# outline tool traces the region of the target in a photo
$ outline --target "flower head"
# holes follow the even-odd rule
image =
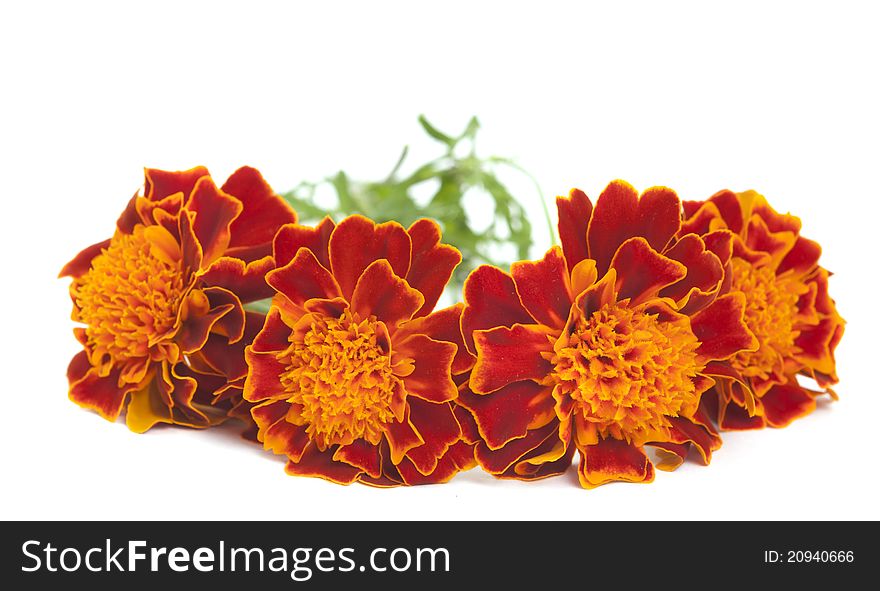
[[[730,359],[738,380],[717,385],[718,400],[707,401],[718,405],[718,420],[721,427],[727,429],[759,428],[765,426],[782,427],[799,417],[809,414],[816,406],[816,397],[824,393],[837,397],[829,387],[837,382],[834,351],[843,334],[845,324],[828,293],[829,272],[817,264],[822,249],[817,243],[800,235],[801,222],[797,217],[777,213],[762,196],[752,191],[737,194],[730,191],[721,191],[704,202],[684,202],[686,218],[681,231],[701,233],[728,230],[734,233],[731,258],[727,270],[731,291],[743,293],[746,301],[745,322],[760,344],[757,350],[740,352]],[[799,385],[797,375],[812,378],[823,391],[816,391]]]
[[[660,469],[674,469],[694,445],[706,463],[721,442],[701,404],[702,393],[732,373],[727,359],[741,351],[756,349],[755,339],[743,322],[744,295],[724,293],[724,268],[730,256],[731,233],[725,230],[706,237],[679,234],[681,219],[679,198],[669,189],[654,187],[640,196],[630,185],[618,180],[608,185],[594,206],[581,190],[557,199],[561,246],[550,249],[541,261],[513,263],[510,275],[488,265],[476,269],[466,281],[461,325],[466,343],[477,359],[466,388],[461,391],[458,404],[469,410],[480,439],[475,448],[477,461],[490,472],[503,478],[534,479],[558,474],[570,468],[575,450],[580,454],[579,479],[585,488],[616,480],[643,482],[652,481],[654,465],[644,452],[644,445],[656,447]]]
[[[125,409],[128,427],[141,433],[159,422],[205,427],[224,420],[235,403],[231,399],[215,398],[232,381],[243,379],[245,372],[242,342],[248,334],[252,337],[262,320],[260,315],[244,311],[242,303],[272,295],[263,277],[273,266],[272,239],[279,225],[297,220],[295,214],[253,168],[244,167],[235,172],[221,188],[216,187],[206,169],[199,167],[181,173],[147,169],[143,195],[134,195],[119,219],[113,237],[84,250],[61,270],[61,276],[71,276],[72,319],[83,325],[74,331],[84,348],[69,365],[70,398],[79,405],[95,410],[104,418],[115,421]]]
[[[361,216],[352,216],[335,225],[328,217],[314,228],[291,224],[280,229],[273,248],[278,268],[267,275],[268,284],[277,292],[262,330],[246,352],[249,371],[244,387],[244,398],[256,404],[251,412],[264,447],[286,457],[289,474],[315,476],[346,484],[356,481],[378,486],[442,482],[474,464],[472,447],[462,440],[462,431],[452,404],[459,392],[454,378],[468,371],[474,363],[461,341],[459,322],[462,304],[431,312],[462,255],[455,249],[440,242],[440,230],[434,222],[419,219],[408,230],[393,222],[377,224]]]

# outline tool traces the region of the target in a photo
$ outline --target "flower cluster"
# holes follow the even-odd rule
[[[249,423],[252,437],[285,460],[287,473],[382,487],[444,482],[477,465],[497,477],[534,481],[576,468],[581,485],[589,489],[613,481],[650,482],[656,469],[674,470],[690,455],[707,465],[725,430],[783,426],[809,413],[837,381],[834,354],[845,325],[828,293],[828,271],[819,266],[820,245],[800,235],[800,220],[776,212],[759,194],[723,191],[702,202],[681,202],[674,191],[659,186],[641,194],[622,180],[611,183],[594,203],[579,189],[557,199],[559,242],[539,260],[515,262],[508,273],[493,266],[479,266],[466,280],[461,303],[434,310],[463,255],[442,240],[439,224],[422,218],[407,228],[395,222],[378,224],[360,215],[310,226],[298,224],[295,211],[251,168],[238,169],[219,189],[203,167],[179,173],[147,169],[144,189],[129,201],[111,238],[82,251],[60,273],[69,277],[76,336],[83,348],[69,365],[70,399],[113,422],[124,414],[129,429],[142,433],[160,422],[204,429],[234,417]]]

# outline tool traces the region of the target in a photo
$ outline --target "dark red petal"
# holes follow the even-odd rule
[[[686,269],[686,276],[680,281],[661,290],[659,296],[671,298],[676,301],[689,301],[692,296],[715,293],[720,285],[724,275],[724,270],[718,256],[707,249],[702,239],[694,233],[683,236],[672,248],[665,252],[666,256],[683,264]]]
[[[786,255],[777,269],[777,274],[785,273],[786,271],[793,270],[796,275],[803,275],[809,272],[817,266],[821,253],[821,248],[818,243],[800,236],[799,235],[792,249]]]
[[[92,260],[110,245],[111,240],[108,239],[90,246],[82,251],[62,268],[58,276],[59,278],[64,277],[70,277],[77,278],[86,274],[90,269]]]
[[[260,353],[249,348],[244,352],[248,364],[249,370],[245,384],[243,394],[244,399],[252,402],[256,402],[284,395],[284,389],[280,382],[280,375],[287,369],[285,365],[278,361],[276,354],[272,352]]]
[[[235,293],[241,301],[245,303],[272,297],[275,291],[266,281],[266,274],[275,268],[273,256],[267,256],[246,264],[243,260],[227,256],[223,256],[213,263],[201,277],[202,282],[206,285],[223,287]]]
[[[720,448],[722,443],[720,436],[708,427],[696,423],[691,419],[683,417],[670,417],[670,422],[672,426],[672,438],[675,443],[681,443],[690,442],[695,445],[703,460],[704,464],[708,465],[711,459],[712,452]]]
[[[420,473],[424,475],[429,475],[437,468],[438,460],[446,453],[447,449],[461,438],[461,429],[449,403],[443,403],[437,404],[417,399],[408,399],[410,407],[410,419],[424,440],[424,444],[409,450],[406,455]]]
[[[72,360],[68,368],[68,378],[70,383],[69,398],[79,406],[97,411],[104,418],[111,421],[116,421],[121,411],[128,390],[118,387],[119,369],[114,369],[105,378],[98,375],[97,369],[90,367],[86,369],[87,359],[84,352],[79,352]]]
[[[116,224],[117,230],[125,234],[131,234],[136,225],[143,222],[137,210],[137,201],[141,198],[136,191],[128,202],[125,208],[119,217]]]
[[[301,248],[293,259],[287,264],[268,273],[266,277],[267,283],[295,306],[302,307],[306,301],[316,298],[325,299],[337,297],[341,292],[338,284],[332,274],[318,262],[313,252],[305,248]]]
[[[477,360],[469,382],[474,393],[488,393],[499,389],[513,382],[529,379],[538,380],[544,378],[553,366],[541,353],[552,352],[552,346],[546,329],[535,325],[524,325],[516,324],[512,328],[502,327],[474,332]]]
[[[611,261],[621,244],[630,238],[638,236],[643,238],[653,249],[662,251],[679,229],[681,224],[680,201],[673,190],[662,187],[655,187],[645,191],[640,200],[634,188],[623,181],[614,181],[601,194],[594,209],[588,232],[588,240],[591,258],[596,260],[598,272],[600,276],[606,272]]]
[[[678,234],[683,235],[691,233],[703,235],[713,230],[726,227],[718,209],[713,202],[701,202],[685,201],[683,204],[685,216]]]
[[[475,357],[468,352],[464,344],[460,326],[460,319],[464,306],[461,302],[454,305],[413,320],[402,325],[395,336],[395,347],[399,350],[405,344],[405,340],[411,335],[423,334],[437,341],[445,341],[456,345],[456,351],[451,368],[452,373],[456,375],[471,369],[475,361]]]
[[[278,228],[284,224],[295,223],[297,219],[296,212],[282,197],[276,194],[256,169],[245,166],[235,171],[222,186],[221,191],[238,199],[244,205],[241,213],[233,222],[230,228],[231,235],[229,245],[229,249],[266,245],[270,247]]]
[[[522,305],[516,290],[512,277],[495,267],[482,265],[470,273],[464,284],[463,292],[465,307],[462,313],[461,324],[464,340],[470,352],[475,353],[473,331],[489,329],[500,326],[510,327],[517,323],[528,324],[534,321]]]
[[[554,414],[555,399],[550,395],[552,389],[528,380],[513,383],[489,394],[479,395],[474,393],[467,387],[461,388],[457,403],[471,412],[477,424],[481,438],[491,450],[499,449],[512,440],[526,436],[530,425],[535,422],[539,422]]]
[[[795,354],[795,358],[809,367],[822,373],[831,375],[835,373],[836,366],[833,353],[834,348],[842,335],[842,328],[840,320],[834,317],[825,317],[817,325],[803,328],[795,340],[795,344],[800,350]]]
[[[581,260],[589,258],[589,252],[587,244],[587,231],[592,212],[592,203],[584,192],[578,189],[572,189],[568,197],[557,197],[556,201],[558,216],[558,230],[563,251],[567,264],[570,273]]]
[[[638,193],[632,186],[620,179],[609,184],[600,195],[593,210],[587,235],[590,258],[596,260],[599,277],[605,274],[618,247],[629,238],[635,235],[638,222]]]
[[[492,474],[499,475],[505,472],[515,463],[528,455],[539,455],[529,453],[535,451],[549,440],[555,444],[559,431],[558,421],[552,421],[547,425],[538,429],[531,430],[523,437],[512,440],[502,447],[496,450],[492,450],[484,443],[478,443],[475,449],[476,460],[483,469]]]
[[[405,455],[412,449],[423,444],[424,440],[420,434],[414,427],[411,422],[409,416],[409,410],[402,421],[397,421],[387,424],[385,438],[389,447],[389,455],[391,462],[395,465],[399,464]]]
[[[728,229],[737,234],[743,230],[745,218],[740,202],[736,194],[729,190],[721,190],[709,199],[715,206]]]
[[[395,354],[399,354],[406,358],[414,360],[413,372],[403,378],[407,393],[435,403],[447,402],[456,399],[458,390],[451,376],[451,368],[457,348],[454,344],[446,342],[434,340],[424,335],[413,335],[400,344],[395,343],[396,347]]]
[[[238,342],[244,334],[245,322],[245,311],[237,295],[222,286],[204,287],[203,291],[208,297],[212,312],[216,309],[221,309],[232,306],[228,313],[224,314],[213,328],[212,332],[220,334],[228,338],[230,343]]]
[[[610,269],[606,275],[601,279],[582,292],[576,299],[575,306],[584,313],[584,317],[588,318],[596,311],[607,305],[617,301],[616,285],[617,281],[617,274],[614,269]],[[569,320],[572,321],[576,319],[575,310]]]
[[[185,197],[190,194],[200,178],[209,176],[208,170],[202,166],[198,166],[184,171],[167,171],[145,168],[145,179],[144,196],[151,201],[159,201],[168,196],[181,192]]]
[[[372,478],[381,478],[381,459],[379,451],[379,447],[361,439],[357,440],[350,444],[339,447],[333,455],[333,459],[339,462],[343,462],[361,470]]]
[[[809,414],[816,408],[815,397],[803,388],[795,384],[777,385],[770,388],[761,399],[767,424],[773,427],[785,427],[793,421]]]
[[[612,438],[600,439],[597,444],[586,446],[580,450],[581,458],[578,474],[581,485],[585,488],[593,488],[613,481],[640,482],[651,482],[654,477],[653,465],[641,449],[626,442]]]
[[[229,245],[231,234],[231,223],[241,214],[243,205],[237,199],[220,191],[216,186],[211,178],[206,176],[199,179],[185,204],[184,209],[195,214],[193,221],[193,231],[202,249],[203,257],[202,266],[209,265],[222,255]]]
[[[277,352],[284,351],[289,345],[289,339],[292,329],[283,322],[279,308],[272,306],[266,317],[262,328],[254,339],[252,346],[253,350],[257,352]]]
[[[185,268],[192,271],[201,269],[204,256],[203,249],[194,231],[193,224],[194,214],[186,211],[182,211],[178,218],[178,231],[180,239],[182,257],[184,262]]]
[[[721,416],[719,424],[720,428],[724,430],[746,430],[759,429],[765,426],[764,418],[761,416],[750,416],[747,410],[735,402],[731,401],[725,403],[722,401],[722,407],[719,413]]]
[[[733,249],[733,242],[735,235],[728,230],[717,230],[701,236],[704,242],[707,250],[715,254],[719,259],[722,265],[726,265],[729,261],[732,255]]]
[[[748,329],[743,320],[745,298],[742,293],[736,292],[718,298],[709,306],[700,311],[691,317],[691,327],[697,339],[701,342],[698,352],[704,358],[710,360],[723,360],[742,350],[755,350],[759,344],[755,337]]]
[[[321,451],[314,445],[310,445],[305,450],[301,458],[297,461],[290,460],[286,466],[286,472],[291,475],[317,477],[339,484],[350,484],[355,481],[362,470],[344,462],[333,461],[333,450]]]
[[[791,232],[797,234],[801,228],[801,222],[797,217],[790,215],[777,213],[769,204],[763,196],[753,191],[747,191],[739,195],[741,204],[745,201],[751,201],[751,215],[758,215],[765,223],[771,232]]]
[[[460,252],[452,246],[440,243],[441,235],[440,229],[436,222],[426,219],[420,219],[413,223],[407,231],[412,241],[412,260],[406,279],[410,286],[420,291],[426,300],[414,317],[421,317],[431,312],[442,294],[454,270],[461,261],[462,257]]]
[[[569,276],[561,248],[557,246],[550,249],[540,261],[521,261],[511,264],[511,272],[521,303],[536,321],[547,326],[560,329],[564,326],[571,308],[572,298]]]
[[[378,224],[360,215],[355,215],[342,220],[332,233],[329,242],[329,257],[332,271],[341,288],[344,297],[351,298],[359,279],[366,268],[375,261],[385,259],[398,277],[406,277],[410,267],[412,246],[410,236],[401,225],[395,222]]]
[[[420,292],[408,285],[407,281],[396,275],[390,263],[384,258],[373,262],[365,269],[358,280],[351,297],[351,309],[363,318],[374,316],[388,325],[392,333],[399,324],[412,318],[415,313],[423,304],[424,298]]]
[[[629,298],[635,304],[656,296],[660,290],[682,280],[687,273],[687,269],[682,263],[664,256],[651,247],[643,237],[635,237],[624,242],[614,255],[611,266],[617,273],[616,286],[619,300]]]
[[[329,216],[324,218],[314,227],[295,224],[288,224],[281,227],[278,231],[273,242],[273,254],[278,266],[286,265],[297,253],[300,248],[305,247],[312,251],[319,262],[326,268],[330,269],[329,250],[329,239],[336,226]]]

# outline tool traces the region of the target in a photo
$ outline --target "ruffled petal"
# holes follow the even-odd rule
[[[541,455],[542,451],[541,446],[547,444],[553,446],[558,439],[559,430],[558,421],[552,421],[547,425],[537,429],[531,430],[523,437],[512,440],[502,447],[495,450],[490,449],[484,442],[478,443],[475,448],[475,457],[477,462],[485,471],[497,476],[503,475],[510,468],[519,461],[532,456]]]
[[[243,398],[251,402],[258,402],[263,400],[275,398],[283,394],[284,390],[280,382],[280,376],[287,368],[277,358],[277,354],[273,352],[257,352],[250,347],[245,350],[245,355],[249,370],[244,387]]]
[[[474,354],[473,332],[501,326],[511,327],[515,324],[531,324],[533,320],[521,303],[512,277],[495,267],[482,265],[470,273],[464,284],[463,292],[465,307],[462,313],[461,326],[465,343],[469,350]]]
[[[105,377],[99,376],[97,369],[91,367],[88,363],[88,358],[86,352],[79,352],[72,360],[68,368],[68,379],[70,383],[69,398],[81,407],[95,410],[99,415],[108,420],[114,421],[119,417],[127,393],[126,389],[118,387],[119,369],[114,369]]]
[[[343,220],[334,230],[329,241],[329,251],[330,267],[341,288],[344,297],[351,298],[357,283],[365,269],[375,261],[385,259],[395,274],[400,277],[406,277],[410,267],[412,248],[410,236],[400,224],[393,222],[378,224],[360,215],[354,215]]]
[[[176,193],[181,193],[185,196],[189,196],[199,179],[209,176],[209,172],[204,166],[199,166],[183,171],[166,171],[155,169],[145,168],[145,175],[144,196],[151,201],[158,201]]]
[[[462,260],[461,254],[455,247],[440,243],[441,237],[440,229],[436,222],[426,219],[420,219],[413,223],[407,231],[412,241],[412,260],[406,279],[410,286],[420,291],[425,299],[421,308],[416,312],[415,317],[421,317],[431,312],[442,294],[454,270]]]
[[[246,263],[241,259],[227,256],[223,256],[216,260],[200,278],[205,285],[223,287],[233,292],[245,303],[272,297],[275,291],[266,281],[266,274],[275,268],[273,256],[268,256]]]
[[[636,237],[628,240],[619,247],[611,263],[611,268],[615,269],[617,274],[616,288],[620,299],[630,298],[634,305],[656,296],[659,291],[682,280],[687,273],[687,268],[681,263],[658,253],[643,237]]]
[[[451,368],[457,348],[453,343],[438,341],[424,335],[413,335],[400,344],[395,343],[396,347],[395,354],[413,361],[413,371],[402,378],[407,393],[435,403],[447,402],[455,399],[458,391],[451,375]]]
[[[301,458],[297,461],[289,460],[286,466],[286,472],[291,475],[317,477],[339,484],[347,485],[353,483],[361,473],[361,469],[344,462],[334,461],[333,456],[335,451],[331,449],[324,451],[319,450],[316,445],[310,445],[305,450]]]
[[[387,324],[392,332],[403,322],[411,319],[424,302],[424,296],[417,290],[408,285],[407,281],[396,275],[390,263],[384,258],[373,262],[365,269],[358,280],[351,297],[351,309],[363,318],[374,316]]]
[[[424,444],[409,450],[406,455],[420,473],[424,475],[429,475],[436,469],[439,459],[446,453],[447,449],[461,439],[461,429],[449,403],[443,403],[437,404],[416,399],[410,399],[410,419],[418,432],[423,436]]]
[[[539,380],[545,377],[552,369],[552,365],[543,353],[552,352],[552,346],[547,329],[539,326],[515,324],[512,328],[501,327],[473,333],[478,357],[470,379],[470,386],[475,393],[489,393],[499,389],[513,382],[530,379]]]
[[[742,208],[739,200],[736,194],[729,190],[722,190],[708,199],[717,210],[719,215],[725,226],[735,234],[739,234],[743,231],[747,217]],[[719,228],[710,228],[713,230]]]
[[[166,402],[158,390],[155,380],[151,380],[147,385],[139,390],[133,391],[126,409],[126,425],[134,433],[144,433],[159,423],[174,424],[172,408]]]
[[[567,197],[557,197],[556,202],[558,217],[558,230],[563,252],[570,273],[578,263],[589,257],[589,252],[587,244],[587,231],[592,212],[592,203],[584,192],[578,189],[572,189]]]
[[[475,357],[468,352],[464,344],[460,326],[460,321],[464,305],[460,303],[454,305],[413,320],[402,325],[395,336],[395,346],[398,352],[405,346],[406,339],[413,335],[424,335],[436,341],[443,341],[457,345],[451,368],[452,375],[458,375],[471,369],[475,362]]]
[[[564,326],[572,305],[572,296],[566,264],[561,247],[552,247],[540,261],[524,261],[516,262],[511,265],[511,272],[517,293],[523,306],[536,321],[546,326],[560,329]]]
[[[369,443],[364,440],[356,440],[350,444],[339,447],[333,455],[333,460],[346,463],[363,471],[364,473],[373,478],[380,478],[382,473],[381,467],[381,458],[378,446]]]
[[[229,249],[235,256],[249,260],[265,257],[272,254],[272,243],[279,226],[289,223],[295,223],[297,219],[296,212],[283,198],[276,194],[256,169],[246,166],[238,169],[230,176],[221,188],[222,192],[238,199],[242,204],[243,208],[240,215],[231,223]]]
[[[293,259],[285,265],[267,273],[266,280],[269,285],[296,307],[301,307],[309,300],[317,298],[322,299],[329,299],[339,296],[341,292],[339,285],[331,273],[324,267],[319,262],[312,251],[302,247]]]
[[[469,388],[465,387],[460,391],[457,403],[468,410],[474,416],[481,438],[490,450],[496,450],[504,446],[512,440],[525,437],[532,426],[539,427],[543,426],[555,416],[555,401],[551,393],[552,389],[529,380],[512,383],[492,393],[481,395],[473,393]]]
[[[404,456],[412,449],[421,445],[425,442],[422,436],[414,427],[407,411],[407,414],[402,421],[396,421],[389,424],[386,428],[385,438],[388,444],[390,452],[389,457],[394,465],[400,464]]]
[[[691,327],[696,337],[701,343],[697,352],[706,360],[723,360],[741,351],[755,351],[758,346],[758,341],[747,327],[743,319],[745,303],[745,298],[742,293],[736,292],[719,297],[712,304],[691,317]]]
[[[64,266],[57,277],[70,277],[77,278],[86,274],[90,269],[91,265],[91,261],[105,249],[109,247],[111,240],[108,239],[90,246],[83,250]]]
[[[587,446],[580,450],[581,458],[578,474],[581,485],[585,488],[593,488],[610,482],[619,481],[645,483],[653,481],[654,475],[653,465],[641,449],[624,441],[612,438],[600,439],[596,444]]]
[[[663,254],[668,257],[683,264],[686,269],[686,276],[681,280],[661,290],[659,296],[671,298],[679,303],[679,309],[693,299],[699,299],[701,306],[707,304],[710,298],[716,293],[724,277],[724,270],[719,257],[707,249],[702,239],[695,234],[689,234],[680,238],[676,244]]]
[[[218,189],[211,178],[206,176],[199,179],[184,206],[185,210],[195,214],[193,221],[193,231],[202,249],[203,258],[202,265],[206,267],[212,263],[224,253],[229,245],[231,236],[231,224],[241,214],[243,206],[240,201]]]
[[[279,229],[273,241],[273,255],[278,266],[286,265],[297,253],[300,248],[309,248],[324,268],[330,268],[329,249],[329,240],[336,226],[329,216],[324,218],[314,227],[295,224],[286,224]]]
[[[767,424],[773,427],[785,427],[795,420],[809,414],[815,410],[816,406],[815,397],[810,392],[796,384],[776,385],[770,388],[761,399]]]

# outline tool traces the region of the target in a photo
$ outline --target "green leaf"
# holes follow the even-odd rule
[[[424,115],[419,115],[418,120],[421,125],[428,135],[437,140],[445,144],[451,149],[456,143],[455,139],[441,132],[428,122]]]

